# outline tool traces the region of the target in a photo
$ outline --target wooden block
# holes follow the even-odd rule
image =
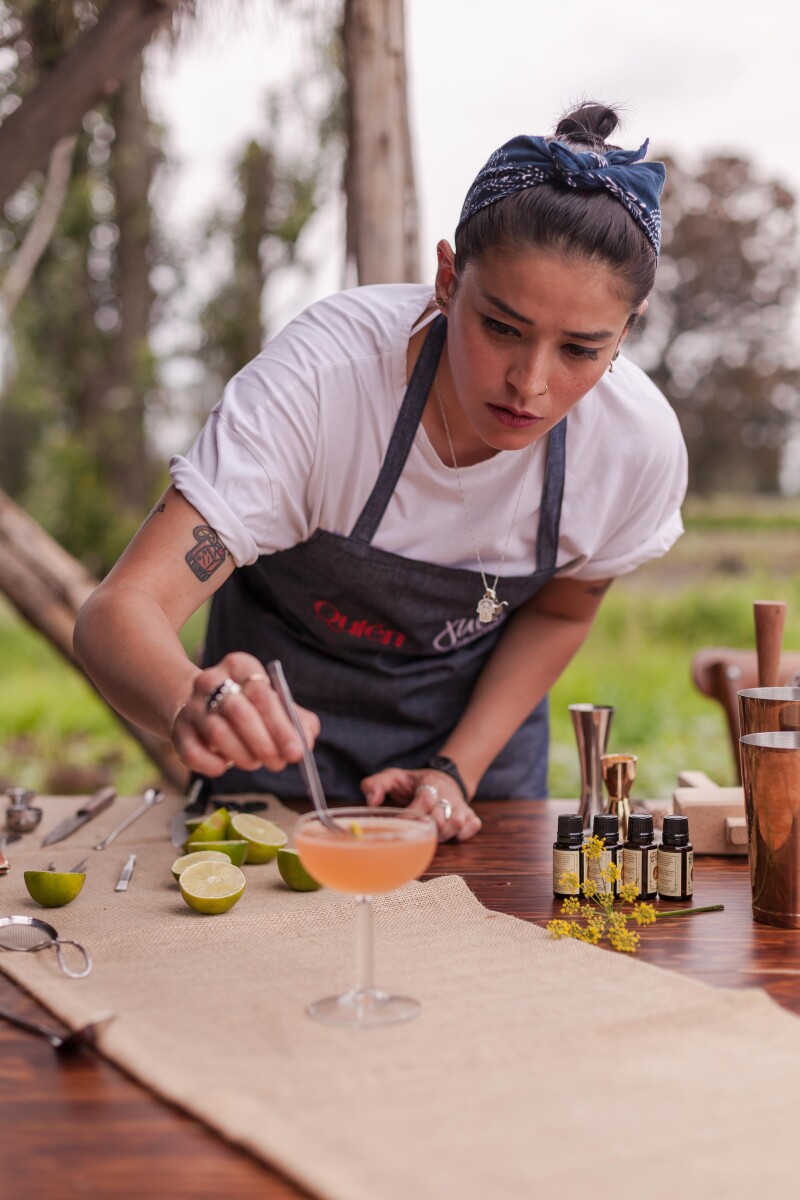
[[[747,855],[747,843],[743,791],[741,787],[712,787],[679,787],[673,794],[674,812],[689,818],[689,831],[695,854],[702,855]]]

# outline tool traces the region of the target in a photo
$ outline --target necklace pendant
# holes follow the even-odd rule
[[[488,624],[498,618],[502,613],[503,608],[508,607],[508,602],[498,600],[496,593],[493,588],[487,587],[485,593],[478,603],[476,611],[480,622],[484,624]]]

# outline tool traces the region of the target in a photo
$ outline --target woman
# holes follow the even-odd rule
[[[171,739],[185,763],[225,792],[268,788],[290,798],[305,794],[296,765],[301,747],[263,671],[268,659],[281,659],[330,798],[381,804],[390,794],[434,815],[442,838],[470,838],[481,825],[469,802],[475,796],[546,795],[548,691],[582,643],[612,578],[667,550],[682,531],[679,510],[686,483],[686,454],[673,412],[640,370],[617,356],[646,305],[657,263],[663,166],[605,145],[618,120],[612,110],[589,103],[559,122],[554,139],[518,137],[491,156],[466,198],[453,247],[440,241],[435,287],[408,285],[357,288],[314,305],[289,325],[230,384],[187,457],[172,460],[172,486],[78,618],[75,649],[100,690],[127,718]],[[203,670],[182,652],[176,631],[215,592]]]

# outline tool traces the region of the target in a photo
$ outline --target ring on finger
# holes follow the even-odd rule
[[[428,792],[435,803],[440,803],[440,793],[438,787],[434,784],[430,783],[426,783],[418,786],[415,791],[415,795],[419,795],[424,792]]]
[[[436,802],[442,808],[445,822],[449,821],[452,815],[452,805],[448,799],[440,797]]]
[[[242,689],[249,683],[260,681],[268,682],[268,676],[262,672],[254,672],[248,676],[239,682]]]
[[[208,713],[213,713],[219,710],[224,702],[229,696],[239,694],[242,689],[240,684],[230,678],[226,678],[211,692],[205,698],[205,702]]]

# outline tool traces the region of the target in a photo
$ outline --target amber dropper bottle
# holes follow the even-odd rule
[[[667,815],[663,821],[662,842],[658,848],[657,863],[657,884],[659,899],[686,901],[693,896],[693,846],[689,840],[688,817],[678,815]]]
[[[611,890],[615,896],[618,895],[621,882],[610,886],[601,878],[600,871],[610,864],[620,867],[621,863],[621,848],[619,844],[619,824],[618,817],[613,814],[599,814],[594,816],[592,830],[593,836],[599,839],[605,844],[600,859],[596,861],[589,860],[586,866],[587,876],[597,887],[601,891]]]
[[[558,816],[557,835],[553,848],[553,889],[555,898],[559,899],[569,896],[581,896],[580,887],[566,890],[559,882],[564,873],[573,873],[578,876],[579,884],[584,882],[585,857],[581,851],[583,839],[583,821],[580,815],[563,814]]]
[[[657,848],[654,838],[654,823],[651,815],[633,813],[628,817],[628,839],[622,847],[622,884],[633,883],[639,888],[639,900],[653,900],[657,894]]]

